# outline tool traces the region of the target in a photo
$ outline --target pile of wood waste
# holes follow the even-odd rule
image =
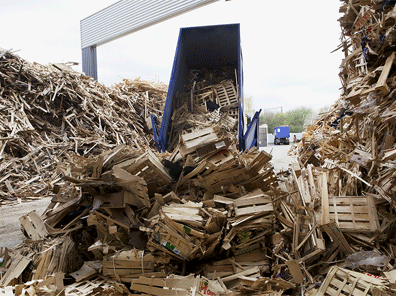
[[[120,83],[111,87],[106,87],[75,71],[65,64],[53,64],[45,66],[35,63],[29,63],[13,53],[0,49],[0,205],[34,199],[50,194],[52,188],[61,176],[55,172],[57,162],[70,151],[82,156],[97,155],[121,144],[130,145],[142,151],[154,146],[154,140],[146,119],[151,115],[161,117],[168,87],[163,85],[139,80],[124,80]]]
[[[153,148],[148,117],[151,113],[161,118],[161,105],[157,99],[166,93],[139,81],[126,81],[111,88],[106,88],[84,76],[55,65],[45,67],[24,62],[17,56],[4,52],[0,55],[2,103],[2,135],[1,190],[9,196],[10,188],[20,195],[32,186],[16,191],[34,176],[40,176],[40,181],[51,180],[52,200],[42,216],[34,211],[19,218],[27,240],[12,249],[0,248],[0,294],[11,295],[189,295],[193,296],[284,295],[396,295],[396,235],[395,231],[396,151],[395,117],[396,77],[395,57],[396,1],[341,0],[342,43],[338,48],[346,53],[341,65],[342,95],[332,108],[306,129],[301,141],[292,147],[297,159],[288,170],[275,176],[271,162],[271,155],[255,149],[239,153],[232,127],[233,112],[209,111],[208,101],[221,105],[215,87],[228,81],[218,73],[192,72],[187,94],[190,103],[180,107],[173,118],[175,134],[172,152],[159,154]],[[190,119],[180,131],[175,130],[182,123],[181,118]],[[230,110],[235,106],[231,99],[223,105]],[[225,129],[216,116],[231,124]]]
[[[293,237],[291,254],[279,253],[286,262],[286,255],[292,255],[294,260],[298,262],[300,270],[304,270],[302,282],[316,281],[321,276],[325,277],[316,295],[396,295],[395,253],[396,249],[395,233],[396,185],[396,132],[396,70],[395,61],[396,41],[395,37],[396,23],[396,1],[352,1],[342,1],[340,23],[342,30],[341,44],[337,49],[345,52],[345,57],[342,61],[339,74],[342,84],[342,95],[329,111],[320,115],[318,120],[305,131],[301,142],[295,145],[290,154],[297,156],[297,162],[292,165],[289,176],[282,176],[291,195],[284,200],[292,200],[294,205],[289,211],[293,220]],[[312,252],[307,253],[306,244],[314,247]],[[301,260],[311,255],[303,267]],[[313,277],[308,276],[305,270]]]
[[[138,293],[155,295],[241,293],[263,289],[279,292],[296,287],[294,283],[280,277],[272,278],[272,248],[277,242],[272,242],[276,207],[274,201],[285,194],[279,190],[269,154],[253,149],[244,153],[237,151],[232,139],[218,137],[215,131],[211,130],[209,140],[207,128],[184,134],[178,146],[190,145],[187,153],[183,157],[179,152],[157,154],[148,149],[145,153],[129,145],[121,145],[95,156],[85,157],[71,153],[60,159],[57,165],[57,171],[63,178],[54,185],[55,196],[41,217],[34,210],[20,219],[27,240],[12,250],[4,249],[1,254],[3,270],[0,285],[5,287],[4,291],[21,295],[32,293],[43,295],[79,295]]]

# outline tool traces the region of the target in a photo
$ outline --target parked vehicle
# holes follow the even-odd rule
[[[277,145],[283,144],[288,145],[289,145],[290,131],[290,130],[289,126],[279,126],[274,128],[274,144]]]

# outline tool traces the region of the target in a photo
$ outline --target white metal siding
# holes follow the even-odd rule
[[[81,39],[81,48],[97,45],[101,45],[134,32],[192,10],[220,0],[121,0],[106,8],[80,21]]]

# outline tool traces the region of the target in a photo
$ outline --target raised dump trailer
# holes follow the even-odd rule
[[[212,73],[224,76],[224,80],[212,87],[216,94],[216,99],[209,100],[202,92],[202,103],[208,108],[222,108],[227,111],[231,118],[237,119],[238,127],[238,136],[239,150],[243,151],[254,146],[258,146],[259,128],[259,115],[261,110],[255,114],[249,126],[245,130],[244,115],[242,54],[240,43],[240,24],[235,24],[199,27],[181,28],[179,36],[165,106],[159,133],[156,128],[156,118],[151,116],[155,142],[159,152],[165,152],[176,140],[173,132],[176,128],[172,124],[172,118],[174,111],[186,104],[191,113],[196,105],[196,93],[197,85],[194,83],[191,89],[191,95],[179,95],[186,92],[186,85],[191,84],[191,76],[200,75],[208,80],[212,78]]]

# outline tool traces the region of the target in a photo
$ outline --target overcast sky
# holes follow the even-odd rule
[[[244,63],[244,81],[245,95],[253,98],[254,109],[265,109],[282,107],[283,111],[302,106],[317,108],[330,105],[338,99],[340,92],[339,67],[344,54],[340,51],[330,54],[339,44],[340,28],[337,20],[341,16],[338,11],[341,2],[337,0],[307,0],[302,2],[294,0],[271,1],[267,0],[222,0],[98,47],[98,68],[99,82],[109,85],[119,82],[124,78],[133,78],[140,77],[145,80],[169,82],[179,29],[185,27],[235,23],[241,23],[241,38]],[[75,69],[81,71],[81,62],[80,20],[116,2],[111,0],[1,0],[0,23],[2,30],[0,41],[0,48],[19,50],[18,54],[27,61],[42,63],[74,61],[80,63]]]

